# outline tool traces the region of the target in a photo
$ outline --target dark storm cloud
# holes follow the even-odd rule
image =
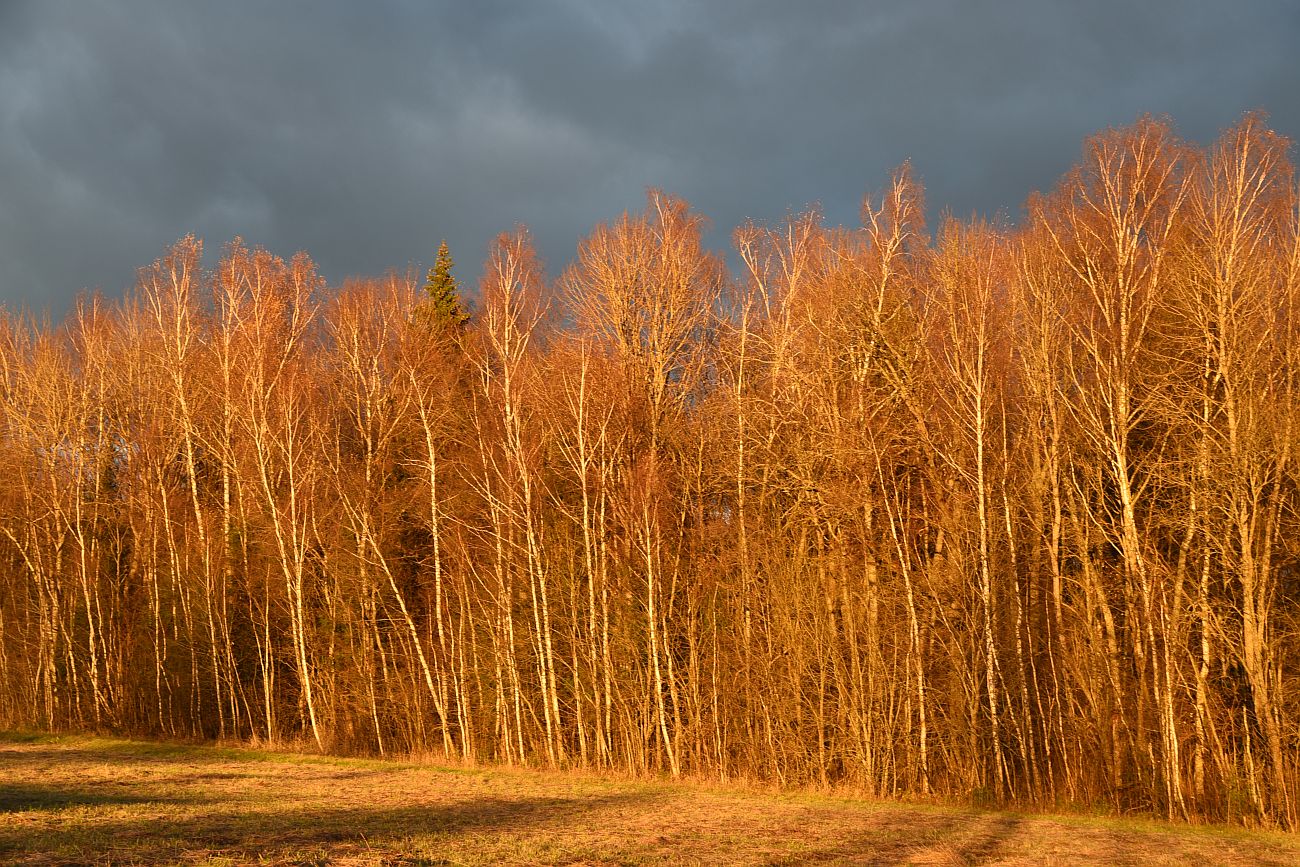
[[[215,248],[236,234],[285,254],[306,248],[331,279],[429,260],[439,238],[450,240],[463,276],[475,276],[490,236],[519,222],[529,223],[554,271],[594,223],[640,207],[650,184],[681,194],[714,220],[717,245],[744,218],[771,220],[816,201],[834,222],[853,222],[863,191],[881,186],[891,167],[910,157],[926,185],[931,210],[1015,214],[1029,190],[1047,186],[1076,159],[1083,136],[1148,112],[1170,114],[1186,137],[1205,142],[1247,110],[1263,107],[1280,133],[1300,134],[1300,67],[1293,47],[1300,36],[1300,7],[1293,3],[1105,2],[917,2],[900,3],[678,2],[622,4],[589,0],[550,3],[284,2],[0,2],[0,300],[61,312],[80,288],[119,294],[135,271],[179,236],[194,231]]]

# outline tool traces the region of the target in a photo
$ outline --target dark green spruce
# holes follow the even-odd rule
[[[458,329],[464,327],[470,319],[458,291],[459,284],[452,272],[454,262],[444,239],[439,247],[435,264],[428,272],[425,287],[426,298],[417,312],[418,319],[439,330],[450,328]]]

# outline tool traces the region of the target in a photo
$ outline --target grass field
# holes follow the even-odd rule
[[[1300,837],[1235,829],[1173,826],[1147,821],[1014,814],[803,795],[783,795],[522,769],[471,769],[109,739],[0,735],[0,863],[388,864],[854,863],[883,864],[1300,864]]]

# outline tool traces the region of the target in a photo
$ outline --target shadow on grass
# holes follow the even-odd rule
[[[990,815],[978,828],[973,835],[959,846],[959,857],[966,863],[982,863],[993,859],[1000,848],[1018,831],[1022,821],[1012,815]]]
[[[19,782],[2,782],[0,786],[0,814],[39,810],[55,810],[73,806],[128,805],[150,803],[195,803],[191,798],[160,797],[137,791],[105,792],[101,786],[93,789]]]
[[[75,746],[47,746],[40,742],[36,746],[14,745],[7,749],[0,743],[0,759],[8,771],[16,767],[51,764],[66,766],[81,764],[96,765],[135,766],[145,764],[161,764],[174,765],[177,761],[197,764],[210,764],[244,760],[244,757],[231,754],[218,748],[141,744],[130,742],[93,743]]]
[[[942,863],[973,864],[986,863],[995,858],[1003,844],[1015,834],[1021,822],[1013,816],[912,811],[905,809],[881,811],[865,823],[854,823],[855,833],[830,846],[801,852],[777,863],[909,863],[919,857],[919,863]]]
[[[873,815],[869,821],[853,823],[854,833],[845,836],[832,845],[798,852],[771,862],[782,864],[828,863],[855,863],[892,864],[907,863],[914,857],[950,837],[962,834],[967,828],[970,817],[917,812],[889,810]]]
[[[27,744],[52,742],[57,740],[57,736],[46,733],[30,731],[0,731],[0,744]]]
[[[55,736],[33,735],[29,737],[0,733],[0,754],[6,764],[52,762],[63,764],[79,761],[116,765],[171,764],[181,761],[195,764],[249,762],[280,765],[325,764],[332,766],[389,771],[403,767],[403,762],[383,759],[348,757],[306,752],[300,753],[271,751],[199,743],[157,742],[117,739],[76,738],[64,741]],[[436,765],[420,765],[447,770]]]
[[[247,861],[264,854],[352,844],[390,851],[413,838],[425,836],[452,842],[461,835],[510,834],[545,828],[560,830],[568,823],[590,826],[603,810],[637,806],[655,797],[641,794],[620,794],[585,798],[487,798],[424,806],[342,808],[338,809],[217,811],[166,818],[123,819],[115,816],[79,821],[80,817],[70,817],[66,822],[0,827],[0,860],[27,858],[34,862],[129,861],[133,863],[172,862],[198,853]]]

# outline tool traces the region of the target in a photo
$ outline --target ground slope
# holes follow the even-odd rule
[[[0,862],[24,864],[87,863],[264,863],[281,864],[612,863],[1125,864],[1300,864],[1300,837],[1136,821],[1022,815],[796,795],[769,795],[663,783],[633,782],[578,774],[501,769],[452,769],[422,765],[100,739],[9,736],[0,740]]]

